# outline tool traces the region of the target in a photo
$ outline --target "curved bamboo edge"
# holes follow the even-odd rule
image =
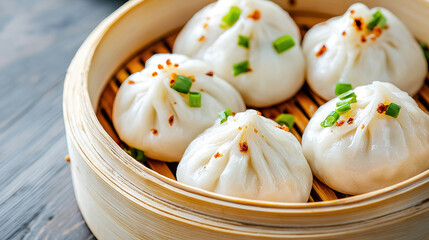
[[[219,236],[238,237],[250,236],[265,238],[289,237],[310,238],[327,236],[352,236],[363,231],[377,233],[376,226],[389,225],[386,229],[394,231],[408,225],[412,229],[424,229],[422,223],[427,225],[428,207],[428,173],[426,172],[384,191],[372,193],[362,198],[353,197],[341,200],[320,203],[298,204],[274,204],[240,200],[218,196],[180,185],[141,166],[123,152],[104,131],[94,113],[89,95],[87,82],[93,57],[109,27],[129,11],[144,3],[137,1],[131,1],[108,18],[96,29],[82,46],[69,68],[64,89],[64,115],[71,159],[74,184],[79,205],[90,227],[97,236],[111,238],[120,234],[119,238],[150,236],[141,232],[151,230],[142,223],[151,218],[160,220],[148,225],[157,229],[155,223],[165,222],[164,226],[178,231],[192,229],[199,236],[215,231]],[[142,222],[137,225],[118,211],[113,213],[106,206],[119,209],[131,214]],[[344,214],[354,219],[343,221],[339,219],[328,219],[327,213],[334,218]],[[112,228],[110,237],[104,233],[110,231],[99,222],[104,217],[107,225]],[[96,195],[98,187],[105,189],[105,194]],[[371,226],[363,224],[363,220],[370,219]],[[415,194],[416,199],[408,200],[409,194]],[[242,220],[243,213],[253,219]],[[115,207],[106,198],[119,204]],[[120,227],[114,227],[114,223],[122,223]],[[280,224],[271,218],[280,218]],[[368,217],[358,216],[369,212]],[[411,224],[416,219],[420,220],[415,225]],[[386,214],[385,209],[394,210]],[[134,225],[126,227],[123,223]],[[399,214],[402,218],[393,218]],[[134,228],[143,227],[141,231]],[[307,234],[317,234],[312,237]],[[174,232],[177,236],[184,236]]]

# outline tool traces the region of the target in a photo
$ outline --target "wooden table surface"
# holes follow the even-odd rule
[[[0,0],[0,239],[94,239],[79,211],[74,195],[69,163],[64,160],[67,150],[62,111],[62,96],[64,79],[67,67],[81,44],[95,26],[125,2],[118,0]]]

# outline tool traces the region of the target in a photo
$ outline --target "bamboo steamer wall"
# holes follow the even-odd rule
[[[141,0],[128,2],[100,24],[82,45],[69,67],[64,88],[64,114],[74,187],[78,204],[84,217],[95,236],[101,239],[247,239],[251,238],[260,239],[360,239],[364,238],[379,239],[424,239],[429,233],[429,170],[403,182],[384,189],[366,194],[330,201],[296,204],[263,202],[226,197],[186,186],[159,174],[129,157],[108,134],[96,116],[96,110],[100,97],[113,74],[117,72],[125,61],[142,49],[168,33],[178,29],[198,10],[212,1],[204,0]],[[403,20],[418,39],[429,42],[429,2],[424,0],[406,1],[397,0],[361,1],[370,6],[385,6]],[[334,1],[297,0],[293,1],[274,1],[298,17],[315,14],[329,16],[342,14],[354,1]],[[429,98],[429,88],[424,95]]]

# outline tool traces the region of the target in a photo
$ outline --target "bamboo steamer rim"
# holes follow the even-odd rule
[[[262,208],[266,211],[291,211],[296,210],[312,212],[322,212],[334,210],[340,211],[349,208],[357,207],[362,204],[375,203],[391,197],[396,194],[403,193],[422,185],[429,183],[429,169],[411,178],[391,186],[378,190],[363,194],[335,200],[309,203],[292,203],[274,202],[246,199],[222,195],[186,185],[168,178],[142,165],[123,151],[110,137],[106,132],[96,117],[90,98],[88,90],[88,76],[93,57],[99,50],[98,46],[108,31],[113,27],[115,22],[122,19],[135,7],[142,4],[156,0],[133,0],[127,2],[98,25],[81,47],[72,62],[69,68],[64,87],[64,117],[66,121],[66,128],[72,132],[74,137],[70,138],[79,149],[84,156],[86,152],[97,152],[94,146],[79,144],[83,141],[77,141],[81,135],[79,126],[73,126],[67,123],[67,121],[73,122],[74,116],[66,110],[70,107],[66,103],[67,97],[72,98],[66,94],[68,88],[79,88],[78,83],[82,84],[81,85],[82,108],[88,117],[88,122],[101,137],[99,140],[111,149],[121,162],[130,167],[131,170],[146,178],[154,180],[160,180],[159,184],[163,184],[163,186],[177,192],[191,193],[193,197],[210,202],[216,201],[219,205],[232,204],[236,207],[243,208]],[[117,185],[112,177],[107,175],[90,162],[87,162],[94,172],[106,181],[109,181],[118,187],[118,190],[123,190]],[[429,1],[423,0],[416,0],[425,4],[429,6]],[[125,196],[129,194],[124,191],[118,191]],[[75,82],[76,74],[81,81]]]

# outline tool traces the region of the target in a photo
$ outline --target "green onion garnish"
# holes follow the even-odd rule
[[[134,148],[129,149],[125,148],[124,149],[129,155],[135,159],[140,162],[145,162],[147,159],[145,155],[144,156],[144,151]]]
[[[353,89],[351,84],[343,83],[337,83],[336,85],[335,92],[336,96],[338,96]]]
[[[344,100],[350,98],[357,98],[357,97],[353,90],[349,90],[351,91],[348,91],[338,96],[340,100]]]
[[[385,114],[392,117],[397,118],[399,114],[401,107],[401,106],[394,103],[390,103],[387,109],[386,110]]]
[[[178,75],[171,87],[172,88],[178,92],[185,93],[185,94],[189,93],[190,89],[192,85],[192,79],[181,75]]]
[[[429,62],[429,47],[427,43],[422,42],[421,44],[420,42],[420,45],[423,51],[425,57],[428,62]]]
[[[278,124],[282,125],[286,125],[289,129],[293,129],[292,128],[294,124],[295,117],[293,115],[289,114],[280,114],[275,120]]]
[[[233,6],[229,9],[231,10],[222,18],[223,23],[219,26],[222,28],[227,28],[233,26],[235,23],[239,18],[241,14],[241,10],[237,7]]]
[[[243,47],[247,49],[249,49],[249,44],[250,40],[249,38],[242,35],[239,35],[238,38],[238,45]]]
[[[345,104],[347,104],[356,103],[357,101],[355,97],[350,97],[352,98],[348,98],[344,100],[340,101],[336,103],[336,106],[339,107]]]
[[[190,92],[189,97],[189,103],[190,107],[201,107],[201,93],[197,92]]]
[[[340,116],[336,111],[332,111],[326,118],[322,123],[321,121],[321,126],[324,127],[324,128],[333,126],[337,120],[338,120]]]
[[[223,122],[227,121],[227,119],[228,117],[233,115],[232,111],[230,110],[232,109],[227,108],[229,109],[224,110],[223,112],[219,112],[218,115],[220,119],[220,124],[225,123]]]
[[[246,73],[249,71],[249,61],[247,60],[244,61],[233,65],[233,71],[234,71],[233,75],[236,76],[241,74]]]
[[[339,106],[336,108],[336,112],[338,112],[340,114],[344,113],[350,110],[351,110],[351,108],[350,103],[346,103],[343,105]]]
[[[273,42],[273,47],[276,51],[279,54],[291,48],[295,45],[295,43],[293,39],[290,35],[285,35],[281,37],[280,37]]]
[[[387,20],[386,19],[383,15],[380,10],[377,10],[372,16],[372,18],[368,24],[367,23],[367,28],[372,31],[376,25],[380,26],[380,28],[385,28]]]

